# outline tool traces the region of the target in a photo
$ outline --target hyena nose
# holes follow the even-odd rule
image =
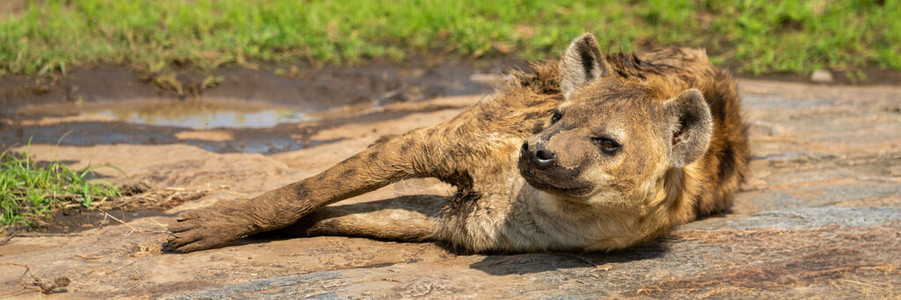
[[[531,158],[528,160],[532,161],[534,166],[540,168],[545,168],[553,164],[556,160],[556,155],[551,151],[545,148],[541,143],[537,143],[535,147],[536,152],[531,151],[528,142],[524,142],[521,148],[521,156],[524,158]]]
[[[551,165],[556,161],[556,157],[555,153],[547,149],[539,142],[536,146],[535,158],[536,166],[540,168],[545,168]]]

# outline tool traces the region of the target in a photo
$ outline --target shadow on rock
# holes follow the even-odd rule
[[[668,249],[664,241],[659,239],[640,246],[627,249],[609,252],[579,253],[536,253],[505,255],[500,254],[487,256],[481,261],[471,264],[470,268],[482,271],[488,274],[496,275],[527,274],[573,268],[582,268],[587,266],[598,267],[613,263],[624,263],[634,261],[658,258],[663,256]]]

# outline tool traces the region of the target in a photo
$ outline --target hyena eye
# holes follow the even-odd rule
[[[608,154],[613,154],[620,150],[623,147],[619,143],[611,139],[607,138],[593,138],[593,141],[600,147],[602,151]]]
[[[553,124],[557,122],[562,118],[562,114],[558,111],[555,110],[553,113],[552,119],[551,120],[551,124]]]

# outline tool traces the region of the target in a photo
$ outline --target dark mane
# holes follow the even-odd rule
[[[684,70],[679,67],[666,63],[673,58],[688,61],[692,61],[698,58],[693,53],[687,53],[680,48],[665,48],[648,52],[649,57],[641,58],[633,53],[613,53],[605,55],[605,59],[614,75],[624,79],[637,79],[643,81],[648,79],[648,75],[663,75],[669,73],[677,73]],[[514,70],[510,72],[511,79],[510,83],[515,87],[527,89],[539,94],[556,94],[561,92],[559,80],[560,76],[558,62],[535,62],[530,65],[532,71]]]
[[[607,62],[616,75],[622,78],[636,78],[642,80],[646,80],[648,74],[661,75],[679,68],[677,67],[657,62],[653,63],[647,60],[640,59],[636,54],[630,53],[613,53],[611,54],[607,54],[605,58]]]
[[[546,62],[540,63],[536,62],[531,64],[531,72],[519,70],[514,70],[510,72],[511,79],[509,83],[515,87],[527,89],[538,94],[561,94],[559,81],[560,77],[559,68],[556,62]]]

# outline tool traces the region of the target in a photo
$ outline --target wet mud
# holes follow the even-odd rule
[[[207,90],[200,96],[181,99],[142,82],[123,68],[109,66],[73,71],[71,75],[52,84],[15,77],[0,79],[0,98],[3,108],[0,112],[0,146],[4,149],[29,142],[79,146],[130,144],[154,145],[183,143],[220,153],[238,152],[271,154],[297,150],[337,141],[311,138],[320,129],[348,122],[368,122],[416,112],[387,112],[382,108],[390,103],[413,102],[439,97],[489,93],[502,78],[504,70],[526,67],[522,62],[501,60],[489,62],[464,62],[431,66],[421,63],[408,67],[376,63],[358,67],[329,67],[318,69],[274,66],[260,70],[230,68],[220,71],[223,81],[220,86]]]

